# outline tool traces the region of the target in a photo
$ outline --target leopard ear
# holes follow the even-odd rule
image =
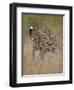
[[[33,26],[30,26],[29,33],[30,36],[32,36]]]
[[[31,27],[29,28],[33,30],[33,26],[29,26]]]

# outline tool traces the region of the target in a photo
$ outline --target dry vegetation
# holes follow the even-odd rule
[[[23,52],[23,75],[27,75],[42,74],[51,74],[62,73],[63,71],[63,16],[43,15],[38,15],[26,14],[22,14],[22,25],[23,43],[22,47],[23,46],[22,48]],[[32,37],[34,38],[36,37],[38,33],[37,32],[39,31],[42,33],[43,31],[44,30],[39,28],[41,28],[46,26],[47,25],[49,31],[52,33],[51,36],[54,37],[54,41],[56,44],[57,45],[53,47],[56,47],[56,51],[57,52],[53,53],[49,51],[44,54],[43,55],[41,58],[41,54],[42,56],[40,49],[35,50],[33,47],[33,44]],[[34,32],[31,38],[29,35],[29,30],[30,26],[33,26],[34,28]],[[44,34],[44,36],[42,38],[46,36]],[[45,42],[44,40],[43,43]],[[42,30],[41,32],[40,29],[41,30]],[[40,42],[42,42],[41,40]]]

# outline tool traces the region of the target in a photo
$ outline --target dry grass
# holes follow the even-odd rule
[[[50,28],[52,28],[52,32],[56,35],[57,39],[56,40],[57,44],[57,48],[56,53],[53,58],[52,56],[51,58],[51,54],[50,53],[46,53],[43,59],[41,59],[39,55],[40,53],[40,51],[36,51],[35,54],[35,58],[33,55],[33,49],[31,40],[29,36],[29,25],[31,25],[32,21],[32,19],[35,23],[35,19],[37,16],[37,19],[41,17],[41,15],[36,15],[38,16],[34,15],[27,15],[23,14],[22,16],[23,24],[22,22],[23,26],[22,24],[23,38],[23,49],[22,47],[23,51],[23,75],[27,75],[42,74],[51,74],[62,73],[63,71],[63,16],[44,16],[44,17]],[[34,25],[34,23],[32,24]]]

